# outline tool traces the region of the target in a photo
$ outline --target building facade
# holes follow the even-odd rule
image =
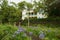
[[[33,10],[27,11],[29,10],[23,10],[22,13],[22,18],[23,20],[29,17],[34,18],[32,17],[36,17],[38,19],[42,18],[46,18],[47,16],[44,14],[43,16],[44,10],[39,9],[41,10],[40,11],[36,13],[35,14]]]

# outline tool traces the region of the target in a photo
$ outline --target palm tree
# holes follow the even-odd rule
[[[32,10],[33,6],[31,3],[27,3],[26,1],[26,4],[25,4],[27,8],[26,7],[27,11],[28,11]],[[29,15],[30,11],[28,14],[28,28],[29,26]]]

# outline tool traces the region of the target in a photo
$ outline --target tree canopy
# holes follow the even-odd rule
[[[35,13],[39,12],[41,8],[42,9],[44,10],[44,15],[46,11],[48,15],[48,17],[58,17],[56,16],[60,17],[60,5],[58,4],[60,4],[59,0],[43,0],[36,2],[37,1],[33,1],[33,5],[32,3],[29,3],[25,1],[20,2],[16,4],[16,3],[12,2],[10,3],[14,5],[9,5],[7,0],[0,0],[0,22],[13,22],[21,20],[22,16],[22,11],[26,9],[29,10],[33,9]],[[42,1],[42,2],[41,3],[41,1]]]

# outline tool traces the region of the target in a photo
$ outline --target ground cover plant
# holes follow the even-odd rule
[[[0,25],[0,40],[39,40],[43,39],[44,40],[59,40],[60,38],[60,32],[59,28],[46,27],[42,27],[44,26],[41,27],[40,26],[38,27],[34,27],[30,26],[30,27],[25,26],[18,28],[16,26],[10,25],[5,25],[7,24],[3,25],[4,24]]]

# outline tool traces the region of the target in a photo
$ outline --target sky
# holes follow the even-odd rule
[[[34,0],[12,0],[8,0],[8,2],[13,2],[17,3],[23,1],[30,2],[31,4]],[[41,2],[43,1],[41,0],[35,0],[36,2],[40,1]]]
[[[13,2],[17,3],[22,1],[31,2],[31,0],[8,0],[8,2]]]

